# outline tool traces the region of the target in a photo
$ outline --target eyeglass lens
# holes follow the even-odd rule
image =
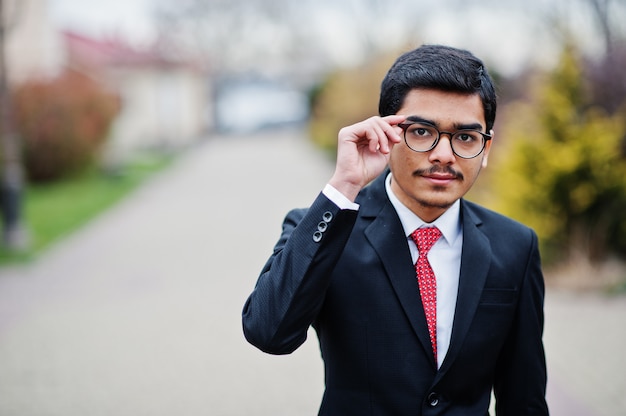
[[[413,150],[419,152],[426,152],[433,149],[436,145],[442,133],[450,136],[450,143],[454,153],[463,158],[472,158],[481,153],[484,147],[485,139],[480,132],[473,130],[460,130],[453,133],[444,132],[440,133],[435,127],[427,124],[417,123],[413,123],[405,127],[405,140],[408,146]]]

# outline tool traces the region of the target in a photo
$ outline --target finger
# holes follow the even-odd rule
[[[379,151],[384,154],[388,154],[390,150],[390,139],[388,132],[391,127],[388,125],[384,125],[379,127],[378,136],[379,134]],[[392,141],[394,139],[392,138],[391,138]]]
[[[382,125],[383,131],[385,136],[384,145],[381,146],[381,150],[384,153],[388,153],[395,144],[399,143],[402,139],[401,137],[402,129],[395,124],[390,124],[385,121]]]
[[[402,129],[396,125],[407,118],[404,116],[388,116],[383,118],[379,117],[372,117],[367,121],[372,123],[371,127],[376,133],[376,138],[377,144],[374,149],[372,142],[370,140],[370,149],[372,152],[379,151],[384,154],[388,154],[390,151],[392,146],[401,141],[400,136]],[[389,122],[395,123],[391,125]]]
[[[390,153],[391,149],[394,145],[402,140],[400,136],[402,129],[395,124],[391,125],[386,121],[390,119],[395,122],[399,120],[404,120],[406,116],[395,116],[392,118],[376,118],[377,124],[380,128],[378,132],[379,136],[380,136],[379,141],[380,144],[379,149],[381,153],[386,154]]]
[[[407,116],[403,115],[390,115],[380,118],[389,124],[392,125],[397,125],[407,120]]]
[[[370,123],[365,131],[365,135],[368,142],[368,148],[371,153],[376,153],[384,146],[385,136],[383,129],[376,123]]]

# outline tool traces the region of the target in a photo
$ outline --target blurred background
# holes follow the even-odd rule
[[[293,204],[307,205],[331,173],[337,130],[377,113],[379,83],[396,56],[423,43],[441,43],[471,50],[485,62],[497,84],[500,101],[490,164],[468,197],[532,226],[539,235],[548,286],[555,291],[591,295],[591,311],[610,304],[607,338],[599,353],[625,345],[623,299],[626,292],[626,74],[626,3],[622,0],[437,0],[297,0],[0,0],[0,208],[2,231],[0,254],[0,292],[14,299],[31,298],[33,290],[45,299],[37,279],[60,281],[75,272],[86,280],[101,263],[115,263],[100,252],[91,262],[77,258],[75,244],[85,250],[84,240],[66,244],[124,201],[135,201],[145,220],[157,205],[205,196],[202,214],[214,219],[234,212],[213,211],[219,204],[241,207],[256,194],[262,203],[247,220],[258,228],[255,239],[266,245],[242,272],[225,265],[231,275],[246,274],[232,294],[237,314],[275,239],[282,216]],[[588,381],[552,388],[586,415],[616,415],[626,412],[624,377],[608,382],[604,374],[626,372],[622,354],[601,366],[595,363],[580,371]],[[28,413],[19,397],[32,395],[36,384],[41,391],[41,373],[24,363],[33,357],[25,353],[20,364],[0,365],[0,414],[67,414],[68,406],[47,407],[58,411]],[[0,343],[6,356],[19,355],[25,341],[8,330],[33,314],[33,300],[24,304],[14,301],[0,302]],[[197,218],[188,233],[211,233],[219,253],[194,266],[189,254],[187,274],[207,277],[224,257],[230,232],[222,220],[203,227]],[[199,246],[185,240],[183,219],[194,221],[186,210],[150,224],[169,225],[161,239],[185,246],[181,249],[202,256]],[[603,401],[614,407],[576,406],[576,400],[600,378]],[[593,322],[550,337],[556,349],[584,342],[574,335],[594,328]],[[571,324],[579,297],[566,298],[551,311]],[[584,360],[578,352],[553,360],[563,380],[570,378],[571,362]],[[181,183],[167,179],[188,164],[208,169]],[[125,255],[150,245],[156,231],[148,224]],[[136,194],[156,183],[163,188],[163,198],[148,204]],[[130,273],[145,279],[156,271],[136,261]],[[285,185],[285,199],[274,199],[271,180]],[[58,267],[59,247],[65,247],[72,262]],[[129,273],[129,262],[119,260],[116,275]],[[276,223],[266,231],[259,224],[269,217]],[[230,409],[208,414],[254,414]],[[23,383],[17,390],[6,373]],[[111,245],[127,238],[129,232],[123,231]],[[147,259],[168,261],[149,252]],[[215,311],[190,309],[190,315]],[[35,326],[30,334],[36,338],[42,328]],[[72,311],[83,315],[84,305]]]
[[[626,29],[619,23],[626,13],[626,4],[618,0],[530,1],[522,3],[511,1],[386,1],[184,0],[84,1],[60,0],[3,0],[2,55],[2,164],[4,244],[10,249],[38,248],[54,237],[39,234],[37,213],[29,229],[21,201],[27,184],[32,184],[37,197],[39,189],[97,169],[108,175],[120,174],[150,154],[152,163],[216,134],[248,133],[281,126],[299,126],[319,148],[332,152],[338,128],[376,113],[379,82],[396,55],[422,43],[443,43],[472,50],[486,62],[498,85],[500,101],[494,164],[471,196],[535,227],[541,236],[546,263],[568,268],[567,273],[604,264],[603,273],[594,273],[594,283],[623,285],[624,273],[615,271],[626,252],[625,105]]]

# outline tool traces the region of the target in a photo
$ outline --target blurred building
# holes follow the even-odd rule
[[[114,123],[105,153],[109,162],[122,163],[138,152],[147,149],[178,149],[189,145],[203,135],[210,126],[213,112],[210,104],[212,95],[209,90],[206,73],[194,60],[166,53],[158,44],[142,47],[132,46],[124,38],[97,39],[78,33],[67,32],[55,26],[49,12],[50,0],[3,0],[7,30],[6,51],[10,84],[14,86],[31,79],[53,78],[68,69],[79,71],[100,83],[120,98],[121,110]]]
[[[7,72],[9,83],[15,85],[32,78],[49,78],[55,76],[61,71],[65,59],[63,46],[57,31],[51,21],[48,12],[48,0],[3,0],[6,36],[6,42],[5,47],[7,63]]]
[[[208,116],[210,104],[207,78],[204,71],[191,60],[170,57],[156,45],[140,49],[130,45],[122,39],[95,39],[76,33],[64,32],[63,37],[67,53],[67,64],[70,68],[87,74],[104,83],[106,87],[120,96],[122,110],[114,124],[109,143],[109,156],[116,160],[123,159],[137,151],[148,149],[178,149],[189,145],[198,139],[209,127]]]
[[[266,79],[250,76],[246,77],[219,79],[215,81],[215,129],[222,133],[248,134],[263,129],[291,126],[300,126],[308,120],[309,114],[309,100],[306,93],[286,80]]]

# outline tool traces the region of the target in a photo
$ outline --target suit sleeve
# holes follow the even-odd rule
[[[545,291],[536,234],[531,230],[531,242],[526,267],[525,275],[520,290],[520,297],[514,322],[512,328],[497,364],[494,392],[496,399],[496,415],[515,415],[523,416],[535,415],[548,416],[548,409],[545,399],[547,376],[545,356],[542,339],[544,322],[544,315],[543,311]]]
[[[247,340],[262,351],[273,354],[288,354],[298,348],[306,339],[308,329],[321,309],[330,280],[331,273],[338,260],[349,237],[356,220],[357,211],[340,209],[324,195],[320,194],[309,209],[292,210],[284,220],[282,234],[271,256],[263,268],[254,290],[245,303],[242,315],[243,331]]]

